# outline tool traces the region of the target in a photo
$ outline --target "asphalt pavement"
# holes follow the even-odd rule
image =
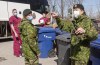
[[[6,39],[8,40],[0,40],[0,65],[25,65],[24,57],[15,57],[13,54],[13,42],[10,38],[10,40]],[[56,63],[57,59],[57,57],[53,57],[55,58],[41,58],[39,59],[39,63],[43,65],[57,65],[57,61]]]

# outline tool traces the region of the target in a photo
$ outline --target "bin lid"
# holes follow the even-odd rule
[[[39,27],[38,29],[38,33],[46,33],[55,32],[55,29],[50,27]]]
[[[65,33],[67,34],[64,34],[56,36],[56,39],[59,40],[67,42],[70,42],[71,40],[71,34],[69,33]]]
[[[100,39],[96,39],[96,40],[91,42],[90,45],[92,47],[99,48],[100,50]]]

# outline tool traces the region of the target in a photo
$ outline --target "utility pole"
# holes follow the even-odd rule
[[[73,7],[75,4],[75,0],[73,0],[72,3],[72,21],[74,18],[74,11]]]
[[[62,18],[64,18],[64,14],[63,16],[64,12],[64,4],[63,0],[61,0],[61,10]]]

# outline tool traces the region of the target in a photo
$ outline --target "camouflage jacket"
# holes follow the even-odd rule
[[[37,35],[37,29],[33,26],[35,25],[31,24],[31,21],[26,20],[28,19],[23,19],[19,27],[22,41],[22,45],[25,46],[25,44],[29,45],[30,43],[30,45],[34,51],[38,54],[39,54],[38,44],[37,41],[37,37],[36,39]]]
[[[81,61],[83,63],[87,63],[87,62],[89,58],[90,50],[89,49],[89,45],[90,41],[92,41],[96,39],[97,37],[97,33],[98,35],[97,31],[93,25],[91,19],[89,19],[86,15],[82,15],[78,17],[78,18],[73,20],[73,22],[67,21],[61,21],[63,22],[59,21],[61,19],[58,19],[58,23],[57,21],[59,27],[63,30],[71,33],[72,34],[71,38],[72,36],[71,41],[71,49],[72,53],[71,51],[71,57],[72,59]],[[79,35],[75,35],[74,32],[77,28],[78,28],[81,27],[86,31],[84,34]]]
[[[72,51],[74,51],[72,54],[72,59],[79,60],[84,63],[87,63],[89,58],[90,51],[89,46],[90,46],[90,42],[96,39],[97,37],[97,33],[98,35],[96,28],[94,27],[92,22],[91,19],[89,19],[86,15],[82,15],[78,17],[78,18],[73,21],[74,30],[80,27],[82,27],[85,31],[85,33],[80,35],[72,35]]]
[[[90,41],[92,41],[96,39],[97,37],[97,33],[98,35],[96,28],[94,26],[92,20],[91,22],[91,18],[90,20],[86,15],[82,15],[77,18],[73,20],[73,27],[74,27],[73,31],[71,31],[72,34],[74,30],[75,32],[75,28],[76,29],[80,27],[82,27],[85,31],[85,33],[80,35],[71,35],[73,36],[77,36],[78,39],[80,43],[90,43]]]

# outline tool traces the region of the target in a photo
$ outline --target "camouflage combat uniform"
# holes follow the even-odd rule
[[[97,31],[93,25],[92,21],[85,15],[83,15],[79,16],[77,19],[76,18],[73,22],[75,28],[83,27],[81,28],[85,29],[86,32],[84,34],[78,35],[72,35],[72,49],[73,53],[72,51],[72,57],[71,57],[74,61],[75,59],[75,65],[81,65],[79,64],[83,65],[81,64],[86,65],[87,65],[87,63],[89,59],[90,50],[89,45],[90,47],[90,41],[92,41],[96,39],[97,37],[97,33],[98,35]]]
[[[93,25],[91,20],[85,15],[81,15],[72,22],[74,23],[69,22],[65,22],[61,23],[60,27],[61,25],[62,27],[61,26],[62,30],[64,30],[71,33],[72,34],[71,38],[72,36],[71,41],[71,57],[69,58],[71,58],[73,62],[72,61],[72,65],[87,65],[87,63],[89,59],[90,50],[89,45],[90,41],[92,41],[96,39],[97,37],[97,33],[98,35],[97,31]],[[80,27],[82,27],[86,32],[83,34],[77,35],[72,31],[76,31],[74,30]]]
[[[25,19],[23,19],[19,27],[20,29],[22,41],[22,51],[24,55],[26,62],[30,63],[28,64],[31,65],[38,65],[38,58],[37,57],[39,53],[38,45],[36,41],[37,39],[36,38],[37,34],[37,30],[36,29],[31,23],[32,22]]]

